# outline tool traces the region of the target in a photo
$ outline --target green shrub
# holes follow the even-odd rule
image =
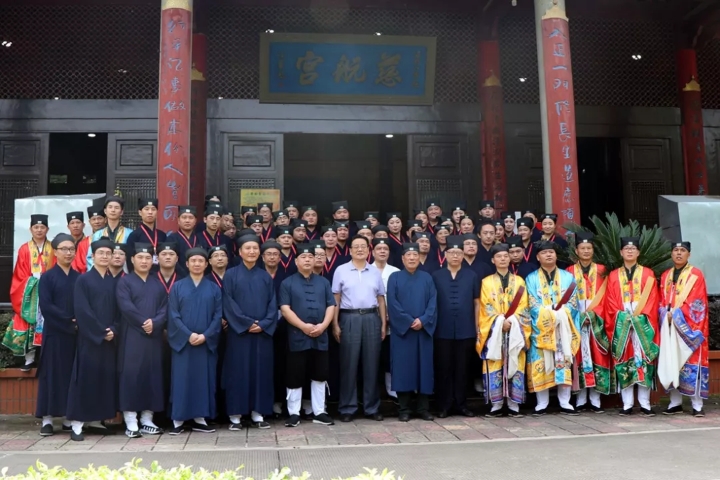
[[[86,480],[254,480],[241,475],[242,466],[235,470],[230,470],[222,472],[214,471],[209,471],[203,468],[193,471],[192,466],[181,465],[170,469],[163,469],[157,462],[153,462],[149,469],[140,466],[141,459],[134,459],[115,471],[106,466],[97,467],[90,465],[77,471],[68,471],[58,466],[50,468],[44,464],[38,461],[34,467],[29,467],[27,473],[13,476],[6,476],[8,468],[2,468],[2,479],[13,480],[57,480],[61,479]],[[395,480],[394,472],[386,470],[379,473],[374,469],[366,469],[365,473],[344,480]],[[307,471],[299,476],[292,475],[289,468],[285,467],[270,473],[266,480],[306,480],[311,477]],[[403,480],[400,476],[397,480]]]

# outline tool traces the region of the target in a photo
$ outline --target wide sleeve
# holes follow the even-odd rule
[[[528,306],[530,315],[532,319],[538,318],[540,310],[542,309],[543,305],[540,299],[535,295],[537,291],[538,287],[538,281],[539,275],[534,272],[528,276],[526,280],[525,279],[527,289],[528,301]]]
[[[93,267],[94,263],[92,257],[92,250],[89,245],[87,250],[86,257],[86,270],[89,271]],[[90,243],[91,243],[101,238],[103,230],[105,229],[101,229],[94,233],[93,234]]]
[[[118,309],[121,313],[121,317],[128,325],[137,329],[142,329],[142,326],[148,318],[140,313],[133,300],[131,276],[125,276],[120,278],[116,287],[116,298]]]
[[[237,334],[245,333],[256,321],[246,315],[233,297],[234,290],[241,286],[236,284],[236,276],[231,269],[226,274],[223,280],[223,286],[222,301],[224,317],[233,331]]]
[[[658,326],[659,306],[659,298],[657,284],[655,277],[651,269],[644,268],[644,273],[647,272],[645,276],[645,282],[643,282],[643,291],[649,281],[652,285],[648,299],[644,307],[640,313],[646,316],[648,321],[655,331],[655,343],[659,345],[659,330]]]
[[[213,288],[213,300],[212,317],[208,328],[202,333],[205,339],[208,348],[212,353],[216,352],[219,344],[220,336],[222,327],[223,305],[223,295],[220,288]]]
[[[525,339],[526,348],[529,348],[530,344],[530,338],[532,331],[531,319],[528,306],[528,297],[527,290],[526,287],[524,291],[514,315],[520,323]],[[525,287],[525,283],[521,278],[517,278],[516,281],[517,288]]]
[[[614,332],[617,320],[618,313],[624,311],[622,296],[617,273],[612,271],[607,278],[607,286],[604,301],[603,310],[605,314],[603,318],[606,332],[610,341],[614,338]]]
[[[38,288],[39,292],[39,307],[43,314],[45,324],[52,323],[53,327],[66,333],[75,334],[75,325],[72,321],[72,313],[68,314],[64,309],[59,308],[54,297],[53,292],[56,286],[56,281],[54,276],[45,274],[40,280]],[[62,304],[66,304],[64,299],[57,299],[62,301]]]
[[[175,284],[171,290],[169,298],[168,331],[168,341],[171,348],[176,352],[180,353],[187,344],[192,333],[182,321],[182,303],[181,294],[182,284]]]
[[[86,285],[88,280],[81,277],[75,284],[74,293],[74,307],[79,334],[97,345],[101,345],[107,334],[106,328],[97,318],[90,305],[89,298],[92,293],[88,290]]]
[[[89,247],[89,242],[87,237],[77,244],[77,248],[76,255],[71,265],[71,267],[79,273],[87,273],[87,255]]]
[[[258,325],[263,331],[263,333],[272,336],[274,333],[277,325],[278,317],[278,307],[272,278],[265,272],[261,272],[265,274],[265,287],[269,293],[265,317],[258,320]]]
[[[153,332],[162,330],[166,326],[168,319],[168,296],[165,291],[159,280],[155,281],[153,279],[152,286],[153,284],[153,289],[157,291],[157,296],[160,300],[157,310],[152,318],[153,328]]]
[[[387,298],[387,303],[388,313],[393,334],[404,336],[410,328],[415,319],[404,310],[399,297],[400,281],[401,272],[396,272],[391,274],[388,281]]]
[[[498,310],[498,306],[492,295],[492,289],[493,277],[487,277],[481,282],[480,297],[480,302],[479,317],[477,321],[478,336],[476,344],[476,350],[478,354],[481,354],[490,335],[494,322],[498,315],[502,313]]]
[[[11,284],[10,295],[13,311],[20,316],[22,309],[22,304],[26,285],[28,279],[32,274],[30,265],[29,250],[26,243],[19,248],[18,252],[17,261],[13,273]]]
[[[437,290],[433,281],[429,274],[426,274],[427,277],[425,290],[426,302],[426,306],[424,314],[419,317],[425,331],[431,336],[433,335],[437,324]]]

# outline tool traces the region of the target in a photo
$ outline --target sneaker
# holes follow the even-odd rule
[[[263,429],[267,429],[271,428],[271,425],[267,422],[263,420],[264,421],[254,422],[256,421],[251,421],[250,426],[253,428]]]
[[[230,422],[229,427],[228,425],[228,430],[233,431],[241,431],[243,428],[242,423],[238,423]]]
[[[652,417],[656,416],[656,413],[651,409],[641,408],[641,413],[646,417]]]
[[[167,431],[167,434],[173,436],[178,435],[184,432],[184,425],[182,425],[180,426],[171,428],[171,429]]]
[[[703,411],[702,409],[698,411],[698,410],[693,409],[693,411],[692,413],[694,417],[699,417],[697,418],[704,417],[705,417],[704,409]]]
[[[285,427],[296,427],[300,425],[300,421],[301,419],[300,415],[294,414],[289,416],[285,422]]]
[[[82,433],[78,434],[71,430],[71,432],[70,437],[72,441],[84,441],[84,436]]]
[[[156,426],[148,425],[142,425],[140,431],[143,435],[159,435],[163,433],[163,429],[160,428]]]
[[[633,414],[632,408],[627,408],[629,409],[623,409],[618,412],[619,416],[629,416]]]
[[[128,438],[140,438],[143,436],[142,435],[139,430],[134,430],[126,429],[125,434]]]
[[[605,411],[601,406],[597,406],[591,405],[590,409],[592,412],[597,414],[601,414],[605,413]]]
[[[51,424],[46,424],[48,425],[43,425],[40,431],[40,435],[43,436],[52,436],[54,433],[53,425]]]
[[[502,408],[496,410],[488,412],[484,416],[488,418],[496,418],[501,417],[505,414],[504,413]]]
[[[575,410],[571,408],[565,408],[561,407],[560,412],[562,415],[573,416],[579,416],[580,414]]]
[[[545,408],[546,409],[537,410],[533,411],[532,416],[535,417],[539,417],[543,416],[547,414],[547,409]]]
[[[661,413],[665,415],[673,415],[681,413],[683,413],[683,410],[682,405],[677,405],[679,406],[669,407]]]
[[[515,411],[509,408],[507,413],[509,417],[514,418],[524,418],[522,417],[526,416],[518,411]]]
[[[196,432],[205,433],[213,433],[217,430],[214,427],[207,425],[200,424],[196,422],[192,422],[191,427],[192,431]]]
[[[318,424],[329,426],[334,425],[334,420],[326,413],[321,413],[321,414],[314,416],[313,423]]]

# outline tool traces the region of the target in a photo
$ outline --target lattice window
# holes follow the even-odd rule
[[[0,256],[9,256],[13,255],[14,232],[15,199],[36,196],[39,190],[39,183],[37,177],[16,177],[4,176],[0,178]]]
[[[570,23],[570,36],[576,105],[584,105],[673,107],[677,105],[674,46],[671,26],[654,22],[633,22],[618,20],[606,20],[571,18]],[[530,17],[504,17],[500,29],[501,63],[502,78],[506,103],[529,104],[539,104],[539,89],[536,41],[534,19]],[[635,61],[632,56],[640,54],[641,58]]]
[[[146,178],[128,177],[116,177],[116,190],[119,190],[121,195],[125,202],[125,206],[123,216],[123,224],[133,229],[138,228],[141,222],[141,218],[138,213],[138,200],[141,198],[156,198],[156,179],[151,177]]]
[[[417,205],[412,206],[412,208],[424,208],[429,200],[434,199],[438,200],[440,204],[448,206],[457,201],[463,199],[462,184],[460,179],[417,179]]]
[[[419,12],[404,10],[351,10],[331,8],[278,7],[222,6],[210,8],[210,30],[208,34],[209,93],[210,97],[257,99],[258,95],[259,34],[269,29],[279,32],[314,33],[369,34],[432,36],[437,36],[437,59],[435,89],[435,102],[477,103],[477,58],[474,19],[471,15],[445,12]]]
[[[159,1],[145,5],[62,5],[58,6],[36,5],[0,6],[0,30],[3,41],[12,41],[11,48],[0,48],[0,98],[13,99],[148,99],[157,98],[158,84],[160,13]]]
[[[626,212],[626,216],[630,219],[637,220],[640,224],[650,226],[659,223],[658,196],[667,194],[665,182],[659,181],[631,181],[630,184],[632,204],[630,212]]]
[[[702,90],[702,102],[703,108],[710,109],[720,109],[720,39],[716,39],[702,47],[697,53],[698,57],[698,72],[699,80]]]
[[[541,177],[536,179],[532,179],[528,181],[528,191],[527,202],[528,208],[535,210],[537,212],[542,212],[545,210],[544,187],[544,181]]]

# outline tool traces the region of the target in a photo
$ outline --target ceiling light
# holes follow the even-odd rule
[[[220,100],[224,99],[224,97],[220,96],[217,98]]]
[[[633,54],[632,57],[633,60],[641,60],[642,58],[643,57],[639,54]]]
[[[54,100],[58,100],[61,98],[57,97],[54,97]]]
[[[120,73],[124,74],[128,72],[126,69],[118,69],[118,73]]]
[[[3,46],[4,46],[9,42],[5,41],[4,41],[0,44]]]
[[[96,134],[94,133],[88,133],[88,137],[93,138],[97,137],[96,136]]]
[[[386,134],[385,137],[388,138],[392,138],[395,136],[392,134]]]
[[[518,79],[520,80],[519,81],[523,83],[526,82],[527,78],[523,77],[522,77]]]
[[[381,36],[383,34],[380,32],[375,32],[376,37],[377,36]]]
[[[268,29],[264,32],[268,33],[272,33],[270,34],[274,33],[274,30],[272,29]]]
[[[9,48],[12,44],[12,42],[7,42],[7,44],[5,46]]]

